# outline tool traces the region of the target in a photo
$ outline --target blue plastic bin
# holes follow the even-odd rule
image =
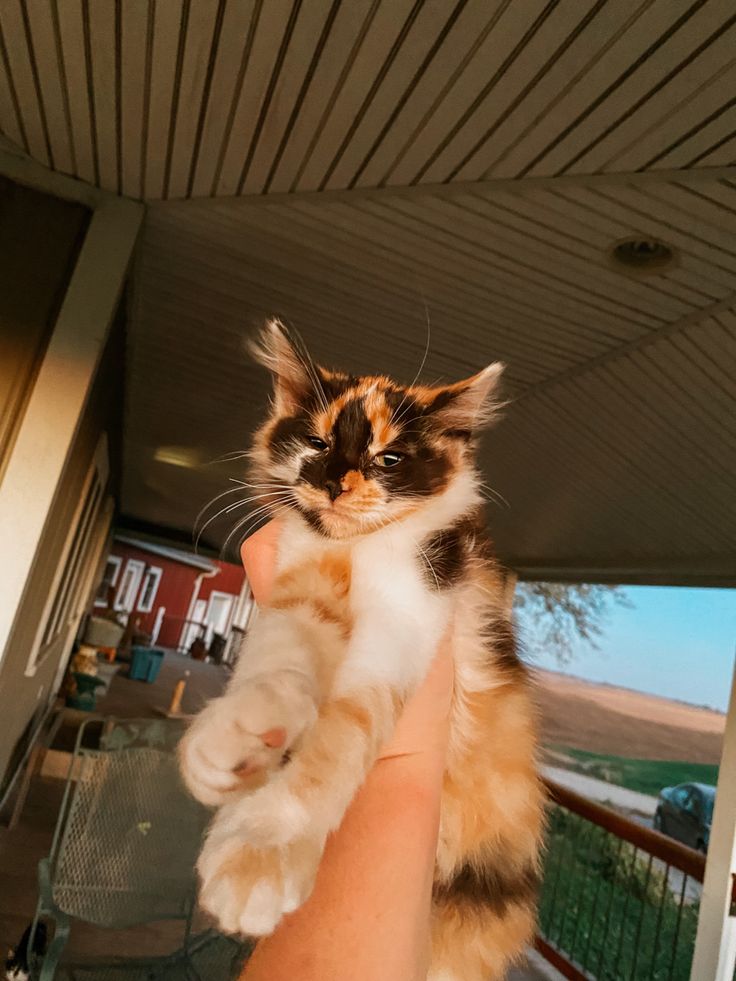
[[[143,681],[149,683],[155,682],[164,659],[164,651],[147,647],[133,646],[129,675],[129,679]]]

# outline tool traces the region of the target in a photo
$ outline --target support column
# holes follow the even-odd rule
[[[720,768],[717,793],[706,866],[694,955],[690,977],[692,981],[732,981],[736,964],[736,917],[730,915],[733,876],[736,871],[736,669],[735,665]]]

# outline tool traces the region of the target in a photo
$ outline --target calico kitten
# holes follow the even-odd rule
[[[34,932],[32,923],[27,926],[17,946],[8,950],[5,963],[5,981],[29,981],[31,974],[31,962],[32,958],[37,961],[45,955],[47,944],[47,933],[46,926],[43,922],[39,921]],[[33,931],[33,941],[30,951],[31,935]]]
[[[441,387],[401,386],[385,377],[353,377],[316,366],[273,321],[256,347],[256,356],[274,375],[271,415],[255,437],[252,455],[253,484],[284,521],[273,594],[250,631],[227,693],[203,710],[182,742],[182,771],[193,794],[205,803],[218,807],[198,864],[202,882],[201,901],[227,932],[265,936],[309,895],[327,835],[335,829],[391,731],[406,699],[420,684],[451,615],[456,678],[434,885],[431,980],[482,981],[499,978],[532,937],[543,797],[536,771],[534,717],[526,671],[517,657],[500,572],[482,523],[480,483],[474,460],[475,436],[493,415],[495,390],[503,366],[494,363],[468,380]]]

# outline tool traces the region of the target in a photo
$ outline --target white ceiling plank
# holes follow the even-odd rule
[[[375,81],[376,88],[360,117],[352,122],[349,141],[341,149],[341,155],[335,159],[332,171],[324,185],[328,188],[349,187],[354,183],[361,165],[384,128],[388,125],[399,103],[410,95],[414,82],[418,79],[433,51],[437,57],[437,46],[456,8],[456,3],[423,4],[408,29],[394,57],[385,68],[385,75]],[[438,50],[444,53],[444,44]]]
[[[379,203],[365,202],[361,212],[389,225],[407,248],[430,250],[450,268],[461,266],[475,272],[480,280],[492,274],[501,274],[508,283],[522,294],[531,294],[543,309],[552,304],[586,320],[598,322],[626,334],[634,333],[640,328],[654,328],[659,322],[646,314],[629,312],[624,316],[621,308],[606,299],[587,292],[583,285],[560,281],[529,263],[521,268],[499,250],[488,249],[485,254],[475,247],[461,241],[459,236],[449,231],[444,233],[435,227],[431,229],[406,215]]]
[[[340,5],[300,109],[292,124],[288,139],[270,177],[269,191],[278,193],[291,191],[297,185],[301,169],[306,165],[317,142],[342,84],[342,75],[347,72],[379,5],[380,0],[352,0],[351,4]]]
[[[402,29],[412,15],[413,3],[409,0],[382,0],[361,39],[359,46],[350,52],[351,60],[340,77],[340,87],[332,99],[329,112],[315,145],[310,148],[310,157],[300,169],[296,190],[312,190],[320,188],[329,179],[330,169],[341,153],[341,148],[361,110],[367,103],[378,80],[377,75],[392,57],[392,50],[398,43]]]
[[[699,255],[708,261],[710,265],[727,273],[736,272],[736,228],[723,227],[723,211],[699,198],[683,193],[676,185],[662,184],[643,195],[634,188],[623,188],[616,194],[617,200],[642,213],[651,211],[658,216],[663,237],[665,226],[669,232],[669,239],[673,244],[680,245],[690,253]],[[600,194],[608,200],[610,196]]]
[[[665,342],[655,350],[642,350],[629,357],[612,362],[609,369],[614,374],[627,370],[628,387],[631,397],[642,410],[642,424],[646,415],[653,419],[653,435],[665,423],[674,437],[656,446],[656,454],[669,454],[672,468],[683,464],[684,458],[688,459],[694,481],[703,478],[710,483],[712,489],[720,493],[725,507],[733,508],[732,477],[723,456],[723,448],[717,449],[708,434],[713,424],[705,422],[694,404],[685,399],[667,371],[662,356],[670,344]],[[719,520],[716,516],[712,525],[717,532]]]
[[[268,228],[282,236],[281,241],[295,242],[294,259],[295,268],[301,268],[315,254],[323,254],[328,264],[348,264],[361,275],[368,269],[373,283],[393,288],[398,296],[409,299],[414,307],[422,302],[418,284],[428,303],[450,322],[455,321],[472,332],[480,328],[489,329],[495,320],[515,334],[523,329],[527,336],[526,347],[529,352],[543,353],[547,358],[562,355],[568,357],[600,350],[607,343],[597,335],[589,334],[582,336],[553,314],[546,313],[544,339],[528,337],[529,327],[539,316],[539,312],[527,305],[515,305],[498,293],[488,281],[470,293],[459,280],[444,276],[439,268],[428,270],[422,266],[425,256],[412,262],[385,246],[369,244],[365,235],[361,235],[358,245],[354,236],[339,230],[337,220],[326,226],[306,220],[302,214],[295,214],[293,209],[281,220],[270,212]],[[266,233],[256,220],[257,216],[242,214],[241,221],[248,217],[253,221],[252,231],[256,241]]]
[[[512,260],[527,261],[564,282],[586,280],[590,292],[613,299],[623,309],[639,310],[659,320],[676,318],[693,309],[692,304],[685,304],[663,291],[654,291],[645,278],[638,279],[620,274],[612,267],[606,254],[591,251],[581,256],[577,250],[569,248],[554,230],[532,225],[517,216],[495,210],[491,202],[482,210],[477,210],[478,199],[458,199],[451,201],[438,200],[434,203],[422,205],[422,213],[435,212],[438,219],[480,245],[489,244],[504,251]]]
[[[259,194],[265,190],[272,167],[275,163],[282,141],[288,139],[293,117],[299,108],[298,98],[310,80],[309,74],[313,67],[312,62],[318,58],[318,50],[330,22],[331,11],[336,9],[333,0],[312,0],[311,4],[301,7],[291,40],[286,51],[282,68],[278,75],[272,96],[273,104],[278,107],[278,112],[270,112],[266,115],[245,170],[241,194]]]
[[[677,224],[675,216],[670,217],[662,206],[657,206],[649,197],[637,197],[630,188],[617,189],[615,196],[596,190],[582,189],[574,196],[580,203],[629,222],[633,235],[658,238],[680,250],[682,264],[701,271],[706,281],[715,284],[724,290],[724,295],[732,292],[734,281],[728,257],[715,247],[693,236],[689,228],[683,228],[681,221]]]
[[[502,4],[498,9],[499,15],[490,31],[465,65],[455,84],[446,91],[421,130],[415,134],[413,142],[385,180],[388,185],[411,184],[424,179],[424,173],[432,157],[442,146],[457,121],[470,111],[495,73],[500,71],[511,51],[524,40],[526,34],[532,30],[537,20],[547,15],[551,7],[545,0],[530,0],[523,4]]]
[[[609,169],[613,166],[612,159],[620,146],[646,134],[653,128],[652,123],[677,107],[678,115],[661,135],[678,136],[684,131],[686,118],[682,104],[693,90],[697,91],[711,72],[729,62],[733,64],[736,45],[736,27],[732,27],[711,43],[679,71],[672,67],[673,58],[688,55],[705,42],[718,26],[718,13],[707,6],[703,8],[703,16],[696,29],[696,16],[687,24],[687,29],[674,35],[670,43],[674,45],[679,39],[676,56],[664,45],[606,101],[606,109],[611,121],[601,128],[600,138],[595,145],[569,168],[564,168],[568,172],[589,173]],[[644,97],[658,85],[662,86],[643,102]],[[607,135],[603,135],[618,119],[622,119]],[[719,13],[727,13],[724,6]]]
[[[595,162],[605,160],[615,142],[609,142],[607,150],[598,158],[593,154],[598,141],[605,142],[607,131],[636,106],[639,100],[665,82],[675,72],[675,79],[682,77],[691,83],[700,84],[707,62],[707,51],[696,58],[697,69],[687,65],[687,59],[693,56],[734,12],[731,0],[709,0],[701,8],[694,10],[681,27],[660,43],[639,66],[635,66],[603,101],[596,112],[583,119],[569,138],[562,140],[548,153],[540,164],[546,173],[592,173],[599,169]],[[664,91],[673,101],[660,100],[660,113],[677,103],[678,85],[670,82]],[[670,2],[668,6],[675,24],[680,8],[679,2]],[[539,168],[533,167],[527,173],[539,173]]]
[[[550,235],[563,247],[588,260],[597,268],[601,262],[607,262],[611,246],[632,230],[625,225],[608,222],[602,217],[595,218],[569,201],[562,202],[553,194],[543,194],[533,198],[527,194],[514,194],[484,195],[478,194],[466,196],[478,209],[485,208],[499,213],[505,221],[516,223],[519,228],[530,228],[530,234]],[[678,299],[687,306],[697,307],[723,297],[725,290],[705,290],[701,278],[684,276],[681,280],[674,278],[673,274],[636,278],[629,276],[611,266],[611,274],[620,280],[627,279],[656,296]],[[457,197],[458,204],[466,199]]]
[[[192,197],[213,195],[218,176],[220,163],[232,121],[231,117],[242,83],[249,51],[248,46],[255,14],[260,5],[256,0],[228,0],[225,8],[216,59],[212,76],[209,100],[206,110],[192,187]]]
[[[71,141],[74,147],[76,166],[76,176],[94,185],[99,185],[96,139],[92,129],[91,84],[88,72],[89,37],[81,0],[67,0],[62,4],[57,4],[60,41],[68,92],[71,129]]]
[[[38,161],[47,166],[53,165],[50,156],[44,117],[45,108],[37,90],[34,75],[33,55],[29,47],[20,0],[8,0],[0,6],[0,28],[3,34],[6,54],[10,73],[12,77],[30,154]]]
[[[251,244],[252,256],[238,256],[227,265],[221,254],[219,261],[227,285],[248,278],[247,291],[251,289],[253,270],[264,256],[274,265],[264,270],[260,280],[265,283],[264,290],[274,289],[274,301],[301,296],[310,297],[329,311],[338,310],[345,320],[365,315],[365,323],[375,337],[383,340],[377,347],[382,349],[390,344],[395,357],[405,346],[413,369],[417,352],[422,350],[425,340],[425,313],[419,301],[412,303],[411,294],[403,298],[407,309],[403,319],[392,322],[398,311],[391,312],[390,307],[382,312],[371,295],[351,289],[339,294],[334,292],[318,269],[311,283],[304,276],[312,273],[309,264],[297,263],[298,274],[286,268],[277,270],[275,263],[284,263],[285,250],[277,244],[271,251],[255,238]],[[468,372],[475,370],[487,359],[500,356],[497,350],[488,351],[493,335],[492,324],[486,324],[483,332],[477,328],[472,333],[466,326],[463,340],[462,326],[454,348],[448,347],[447,353],[441,352],[442,342],[434,342],[427,371],[435,370],[434,359],[441,354],[446,362],[457,363],[457,351],[464,351],[464,366]],[[517,376],[529,360],[528,352],[511,361],[510,352],[500,352],[510,360],[512,376]],[[452,345],[452,310],[448,317],[442,319],[444,345]],[[474,336],[481,338],[484,332],[488,335],[485,350],[469,341]],[[441,311],[432,299],[429,304],[435,324]],[[215,267],[208,270],[208,282],[216,280],[219,274]],[[338,333],[329,340],[328,351],[334,343],[340,348],[341,339]],[[201,254],[204,250],[204,242],[194,237],[194,246]],[[548,355],[547,370],[562,362]],[[194,260],[192,274],[197,269]],[[266,314],[275,312],[273,306]]]
[[[287,34],[294,8],[292,0],[269,0],[262,4],[242,85],[237,97],[231,130],[227,137],[215,194],[226,196],[239,193],[241,177],[261,111],[269,92],[269,87],[278,68],[279,52],[288,41]]]
[[[728,56],[720,61],[712,60],[705,70],[701,69],[701,77],[693,80],[690,89],[685,89],[678,100],[669,100],[668,106],[655,121],[648,102],[642,109],[643,120],[626,141],[618,138],[616,151],[605,161],[604,170],[611,171],[687,167],[695,156],[721,136],[722,106],[727,105],[728,95],[736,86],[736,60]],[[733,37],[725,38],[733,49]]]
[[[691,5],[690,0],[656,0],[652,4],[636,3],[632,9],[633,16],[616,40],[593,59],[584,75],[570,88],[565,88],[561,97],[554,100],[544,116],[535,118],[535,124],[514,146],[503,161],[492,168],[493,176],[550,175],[560,171],[585,139],[586,125],[601,129],[612,120],[605,110],[598,112],[598,106],[607,104],[606,92],[616,92],[612,87],[662,36],[678,18],[685,15]]]
[[[7,60],[6,44],[2,27],[2,22],[0,18],[0,131],[4,134],[19,147],[27,151],[26,140],[21,117],[16,106],[17,97],[14,84]]]
[[[144,135],[146,153],[144,163],[144,186],[146,199],[158,200],[164,197],[167,178],[167,166],[172,133],[172,116],[179,46],[183,41],[183,0],[167,0],[165,4],[155,3],[154,10],[151,64],[150,89],[147,131]]]
[[[697,344],[693,342],[692,333],[700,333],[701,327],[672,337],[669,347],[669,357],[678,368],[682,383],[683,393],[707,401],[719,406],[722,413],[718,426],[730,434],[732,440],[736,443],[736,416],[733,412],[733,405],[736,398],[736,376],[730,375],[725,371],[722,362],[716,362],[709,358]]]
[[[54,169],[66,174],[75,175],[76,169],[65,102],[66,83],[63,61],[60,62],[51,0],[25,0],[28,21],[32,38],[39,83],[45,111],[46,123]]]
[[[207,93],[208,80],[211,76],[215,54],[213,47],[219,43],[221,25],[218,19],[218,7],[223,0],[198,0],[190,4],[185,41],[182,53],[178,83],[174,93],[176,110],[173,125],[173,134],[170,165],[165,193],[166,198],[176,199],[186,197],[189,192],[191,174],[201,115],[204,111],[202,101]]]
[[[355,186],[378,186],[388,181],[392,172],[408,150],[451,88],[459,81],[467,65],[492,30],[506,3],[502,0],[470,0],[463,7],[459,15],[444,39],[439,50],[418,79],[389,128],[364,164]]]
[[[483,96],[459,128],[455,125],[455,134],[420,177],[423,182],[442,182],[462,178],[466,161],[479,143],[531,82],[544,65],[560,51],[580,29],[582,35],[591,10],[604,4],[560,4],[552,9],[549,14],[526,39],[518,53],[497,78],[493,77],[494,66],[490,64]],[[504,37],[504,43],[499,50],[507,56],[513,45],[512,39]]]
[[[556,113],[556,105],[583,80],[586,74],[644,12],[644,4],[616,3],[605,3],[595,14],[589,23],[547,69],[542,76],[516,103],[510,103],[496,118],[483,143],[456,175],[456,180],[474,180],[493,177],[512,177],[516,172],[513,166],[506,166],[506,160],[518,143],[522,142],[545,118]],[[588,4],[588,12],[594,9],[593,4]],[[579,6],[580,14],[585,13],[585,9]]]
[[[120,149],[121,191],[127,196],[139,199],[144,196],[143,166],[148,136],[146,123],[150,96],[149,60],[152,38],[149,33],[149,18],[152,22],[153,8],[151,0],[147,2],[129,3],[121,5],[120,35],[119,40],[122,69],[120,87]]]
[[[97,0],[88,5],[90,45],[92,73],[93,101],[93,130],[96,135],[99,166],[99,183],[102,188],[118,193],[120,189],[117,89],[117,41],[115,0]]]
[[[640,237],[646,238],[654,234],[649,214],[643,214],[638,210],[628,210],[624,206],[588,193],[588,188],[580,187],[546,191],[539,194],[531,188],[526,197],[556,213],[563,225],[571,220],[609,238],[604,247],[608,248],[621,239]],[[709,263],[693,253],[686,235],[680,240],[681,260],[679,264],[664,271],[657,278],[668,287],[670,283],[680,282],[706,299],[712,298],[721,299],[730,294],[733,286],[730,277],[713,277]],[[660,228],[659,235],[670,245],[669,228],[666,232]]]
[[[480,307],[498,305],[502,311],[506,307],[528,316],[528,330],[534,332],[535,325],[552,336],[558,330],[561,336],[568,335],[578,341],[585,325],[592,338],[596,336],[601,325],[589,319],[578,320],[560,305],[545,303],[543,310],[536,306],[528,291],[518,291],[505,277],[489,267],[478,277],[464,267],[460,273],[448,266],[444,256],[438,257],[428,248],[421,252],[401,247],[401,243],[395,235],[387,235],[385,226],[367,216],[344,215],[333,206],[329,209],[319,209],[319,215],[330,222],[330,229],[340,229],[348,240],[354,236],[357,221],[360,220],[360,242],[371,244],[386,254],[397,268],[405,267],[413,277],[418,289],[431,289],[433,283],[442,282],[456,294],[458,304],[467,304],[474,298]]]
[[[661,440],[661,422],[653,406],[656,388],[649,394],[639,387],[642,378],[641,367],[633,357],[614,361],[604,369],[576,379],[571,388],[579,417],[579,431],[584,431],[589,439],[602,445],[609,456],[611,469],[611,481],[636,485],[659,502],[660,507],[669,509],[683,520],[699,520],[711,547],[719,547],[719,520],[710,516],[705,520],[699,517],[693,496],[678,493],[672,484],[671,475],[691,453],[693,447]],[[603,422],[610,412],[613,426],[606,427]]]
[[[714,146],[711,150],[697,160],[698,166],[708,166],[712,163],[719,162],[725,160],[736,160],[736,137],[731,137],[726,140]]]

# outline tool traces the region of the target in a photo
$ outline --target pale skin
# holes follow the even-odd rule
[[[328,839],[312,895],[301,908],[284,919],[271,936],[261,941],[242,974],[241,981],[393,981],[425,981],[428,969],[431,896],[454,669],[447,638],[442,640],[427,679],[405,707],[390,743],[386,746],[346,814],[340,829]],[[257,603],[267,602],[273,583],[280,524],[274,520],[248,539],[240,552]]]

